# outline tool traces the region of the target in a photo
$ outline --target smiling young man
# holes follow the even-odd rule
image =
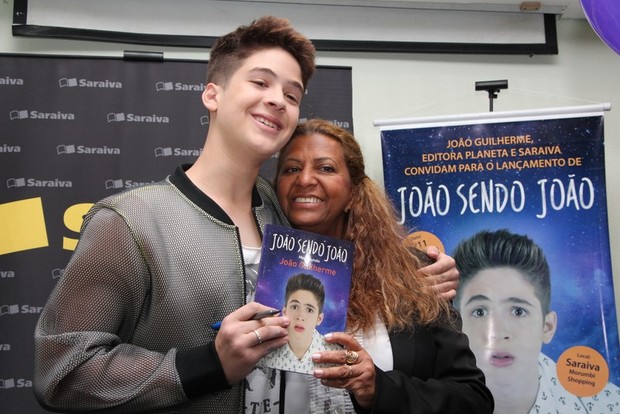
[[[307,38],[294,30],[286,19],[263,17],[220,38],[210,51],[207,84],[201,98],[211,117],[203,152],[192,166],[182,166],[163,181],[114,195],[95,204],[84,220],[80,243],[41,315],[35,334],[35,393],[42,406],[55,411],[83,411],[209,413],[267,412],[280,403],[278,378],[254,369],[257,362],[270,350],[287,343],[288,317],[274,317],[251,321],[253,315],[268,308],[253,302],[251,271],[257,266],[262,231],[266,223],[287,224],[270,184],[258,176],[261,164],[285,145],[298,121],[300,102],[314,69],[314,48]],[[222,321],[218,332],[209,328],[213,323]],[[252,377],[252,388],[245,380]]]

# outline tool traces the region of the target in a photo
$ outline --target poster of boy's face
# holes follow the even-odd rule
[[[299,290],[292,292],[282,311],[284,315],[288,316],[291,322],[288,328],[289,346],[296,355],[299,351],[302,355],[310,345],[315,328],[323,321],[324,314],[320,310],[319,304],[315,294],[307,290]]]
[[[542,344],[551,341],[556,328],[556,315],[552,311],[543,317],[541,304],[535,293],[534,287],[518,270],[508,267],[495,267],[481,270],[463,286],[459,308],[463,321],[463,330],[469,338],[471,348],[476,357],[477,363],[485,374],[489,388],[494,392],[519,393],[522,389],[538,382],[538,374],[537,363]]]

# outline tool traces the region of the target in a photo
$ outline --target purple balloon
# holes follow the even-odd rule
[[[616,0],[581,0],[581,4],[587,19],[593,29],[604,42],[618,54],[620,54],[620,1]]]

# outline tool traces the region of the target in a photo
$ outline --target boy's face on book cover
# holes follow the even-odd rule
[[[556,325],[555,312],[550,312],[543,317],[541,304],[537,297],[533,286],[518,270],[508,267],[495,267],[481,270],[464,286],[459,310],[463,321],[463,332],[467,334],[478,365],[483,371],[491,388],[505,386],[518,387],[512,391],[517,393],[519,384],[538,382],[538,359],[542,344],[551,341]]]
[[[324,314],[320,311],[318,302],[315,295],[311,291],[305,290],[299,290],[292,292],[282,312],[290,318],[291,322],[288,329],[289,341],[289,345],[294,352],[303,348],[303,353],[310,346],[314,330],[322,322]]]

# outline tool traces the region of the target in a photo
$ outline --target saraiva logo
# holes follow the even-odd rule
[[[28,119],[29,115],[29,114],[28,110],[12,110],[9,115],[10,116],[10,120],[15,120]]]
[[[8,76],[4,77],[0,77],[0,85],[15,86],[22,86],[25,84],[24,83],[23,79],[19,78],[12,78]]]
[[[173,150],[171,147],[167,147],[163,148],[161,147],[159,147],[154,149],[155,157],[163,157],[172,156],[173,154]]]
[[[108,113],[107,116],[107,123],[116,122],[128,122],[151,123],[169,123],[170,121],[167,116],[162,116],[154,114],[150,115],[138,115],[130,113]]]
[[[7,378],[5,379],[0,379],[0,389],[11,389],[16,387],[16,382],[14,378]]]
[[[21,378],[16,379],[14,378],[9,378],[5,379],[0,379],[0,389],[24,388],[32,387],[33,385],[32,381],[30,380],[25,379]]]
[[[179,82],[174,83],[172,82],[157,82],[155,85],[156,91],[160,92],[161,91],[195,91],[200,92],[204,91],[205,87],[204,83],[196,84],[187,84]]]
[[[62,180],[57,178],[45,180],[32,178],[10,178],[6,180],[7,188],[19,188],[23,187],[46,188],[71,188],[73,185],[72,181],[66,180]]]
[[[122,179],[118,179],[114,180],[113,179],[109,180],[105,180],[105,186],[106,190],[113,189],[120,189],[124,188],[123,180]]]
[[[57,145],[57,155],[68,154],[66,155],[75,154],[100,155],[120,155],[121,153],[120,148],[103,146],[104,147],[92,147],[81,145],[77,145],[72,144],[68,145]]]
[[[128,189],[156,183],[156,181],[152,181],[142,182],[130,180],[116,179],[105,180],[105,186],[106,190]]]
[[[20,314],[32,314],[41,313],[43,307],[41,306],[20,305],[16,304],[12,304],[10,305],[6,304],[4,305],[0,305],[0,316]]]
[[[122,83],[117,81],[103,80],[94,80],[71,78],[59,78],[59,84],[60,88],[69,87],[96,88],[115,89],[119,89],[123,87]]]
[[[9,112],[10,120],[22,120],[27,119],[48,120],[75,121],[75,114],[71,113],[64,113],[59,111],[55,112],[45,112],[34,110],[29,110],[25,109],[23,110],[13,110]]]
[[[11,305],[4,305],[0,306],[0,316],[18,314],[20,313],[20,309],[18,304],[15,304]]]
[[[155,157],[180,156],[197,156],[201,155],[202,149],[188,149],[165,147],[159,147],[154,149]]]

